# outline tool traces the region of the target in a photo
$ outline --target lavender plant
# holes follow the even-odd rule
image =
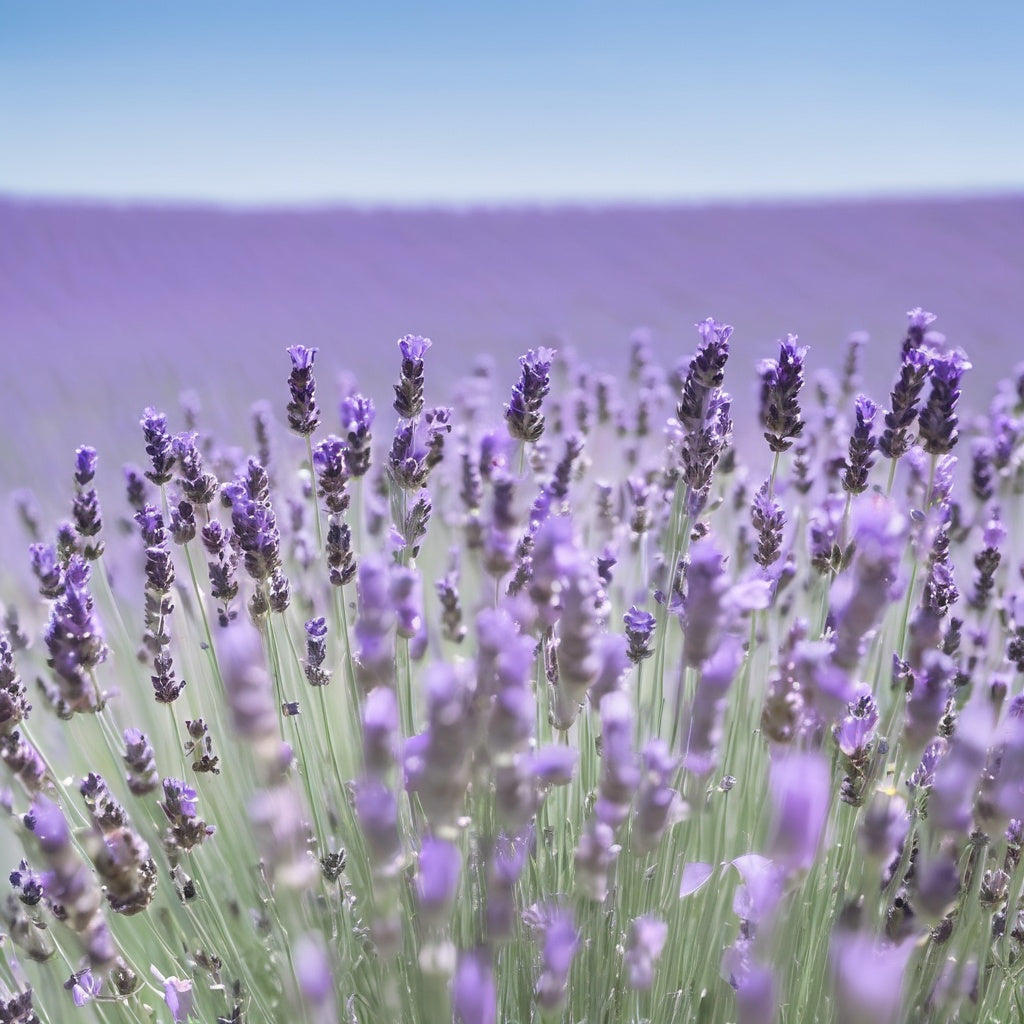
[[[667,374],[639,334],[622,384],[542,347],[524,354],[502,415],[489,370],[474,374],[449,407],[430,405],[428,339],[402,337],[390,441],[373,444],[374,402],[349,387],[332,428],[317,398],[313,350],[296,345],[279,403],[293,435],[271,446],[272,412],[261,405],[251,458],[205,434],[191,400],[180,433],[153,407],[141,419],[146,470],[128,467],[118,533],[100,515],[94,448],[76,451],[70,522],[46,529],[21,493],[32,592],[12,593],[0,633],[0,749],[10,889],[0,905],[0,1021],[432,1022],[599,1022],[1009,1020],[1024,1014],[1024,682],[1024,598],[1016,517],[1024,476],[1024,390],[1019,373],[976,423],[958,419],[967,358],[929,329],[934,317],[916,308],[894,357],[890,412],[855,391],[857,336],[841,390],[822,387],[817,408],[801,401],[807,351],[790,335],[760,368],[762,438],[748,471],[735,454],[725,377],[732,327],[706,319],[695,355]],[[973,457],[967,472],[957,465],[961,431]]]

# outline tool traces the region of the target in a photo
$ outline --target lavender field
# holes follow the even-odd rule
[[[171,407],[184,387],[196,390],[219,428],[274,391],[280,349],[294,343],[320,346],[325,398],[334,402],[336,373],[353,372],[368,393],[386,392],[391,371],[386,346],[410,330],[433,338],[438,379],[450,382],[477,353],[490,353],[504,376],[514,372],[516,355],[533,345],[570,343],[589,361],[612,371],[621,367],[633,328],[649,327],[656,354],[670,364],[692,351],[689,326],[712,313],[734,323],[741,427],[748,433],[747,398],[755,395],[753,366],[777,338],[791,331],[812,347],[811,366],[836,368],[848,333],[867,330],[875,342],[865,366],[866,384],[876,392],[888,386],[903,312],[916,304],[937,311],[949,339],[970,348],[975,361],[969,392],[979,408],[1018,347],[1017,326],[1024,318],[1020,273],[1024,258],[1024,199],[1006,198],[599,210],[225,212],[214,209],[157,209],[0,201],[0,343],[18,370],[3,377],[0,432],[19,439],[0,465],[0,480],[12,484],[41,463],[52,464],[85,440],[105,446],[111,466],[134,456],[127,440],[146,401]]]
[[[231,212],[2,204],[0,214],[5,526],[0,563],[0,865],[10,884],[0,903],[0,1022],[550,1024],[1006,1022],[1024,1016],[1024,352],[1018,343],[1024,200],[993,200],[703,209],[437,212]]]

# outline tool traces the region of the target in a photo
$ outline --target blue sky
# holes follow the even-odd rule
[[[0,193],[131,199],[178,199],[249,203],[449,203],[615,201],[1006,191],[1024,189],[1024,65],[1016,51],[1024,34],[1024,4],[881,2],[672,3],[637,0],[617,2],[309,2],[305,0],[0,0]]]

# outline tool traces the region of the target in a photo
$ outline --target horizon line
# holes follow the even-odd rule
[[[645,197],[523,197],[459,199],[424,198],[401,200],[393,198],[363,199],[336,197],[255,199],[214,197],[141,195],[113,196],[82,193],[39,193],[0,186],[0,205],[30,207],[84,207],[116,210],[179,211],[201,211],[231,213],[290,213],[359,212],[369,213],[580,212],[632,211],[680,209],[798,207],[902,203],[977,202],[1024,199],[1024,184],[1015,187],[975,186],[951,189],[893,189],[791,193]]]

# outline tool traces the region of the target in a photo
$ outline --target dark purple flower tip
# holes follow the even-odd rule
[[[75,476],[76,482],[83,487],[90,483],[95,474],[98,458],[96,449],[89,446],[81,446],[76,451],[76,458],[75,463],[76,467]]]
[[[542,346],[535,349],[530,349],[523,355],[519,357],[520,365],[531,374],[541,377],[545,377],[549,374],[553,360],[558,351]]]
[[[695,325],[705,346],[713,343],[718,347],[726,347],[734,329],[731,325],[718,322],[713,318],[709,317]]]
[[[166,814],[172,820],[179,817],[194,818],[197,813],[197,791],[181,780],[173,778],[165,778],[162,782],[165,800],[163,807]]]
[[[429,338],[413,335],[406,335],[399,339],[398,344],[403,358],[412,362],[421,362],[432,344]]]
[[[916,307],[907,312],[908,322],[908,327],[922,331],[928,328],[936,319],[935,315],[922,309],[921,307]]]
[[[310,348],[300,345],[294,345],[287,348],[287,352],[292,362],[294,370],[299,371],[308,370],[312,368],[318,349],[314,347]]]
[[[865,395],[861,394],[857,396],[855,404],[857,419],[870,425],[878,411],[878,406],[872,399]]]
[[[98,978],[94,976],[92,971],[88,968],[72,974],[63,984],[64,989],[71,992],[72,998],[76,1006],[81,1007],[92,1001],[101,992],[103,981],[102,977]]]
[[[167,429],[167,419],[166,414],[158,411],[153,407],[148,407],[144,409],[142,418],[140,424],[144,431],[165,434]]]
[[[309,638],[314,639],[321,639],[326,637],[328,631],[325,617],[321,616],[308,620],[305,624],[305,630]]]
[[[375,408],[372,400],[360,394],[354,394],[344,397],[339,404],[339,416],[342,428],[347,432],[360,431],[368,431],[372,426],[375,416]]]
[[[963,349],[956,348],[944,354],[932,354],[932,368],[933,378],[940,380],[948,385],[956,386],[965,372],[973,367]]]
[[[654,615],[633,605],[623,617],[627,634],[635,634],[640,637],[649,638],[655,626],[656,620]]]
[[[869,694],[849,704],[848,712],[835,728],[835,739],[841,751],[849,758],[855,759],[863,755],[872,736],[879,717],[877,705]]]

